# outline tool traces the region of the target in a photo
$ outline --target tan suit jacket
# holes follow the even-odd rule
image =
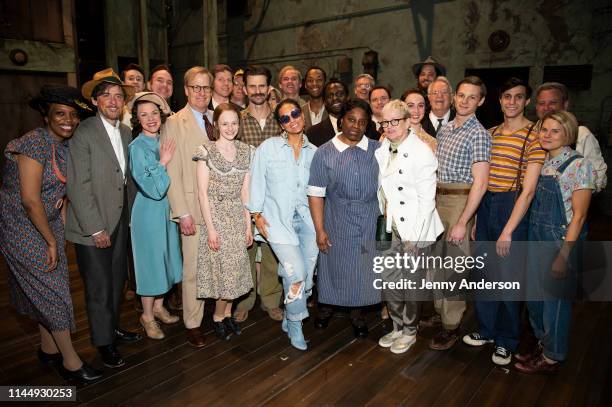
[[[171,184],[167,194],[170,202],[172,220],[178,221],[181,216],[189,214],[193,217],[196,224],[203,225],[203,220],[199,204],[196,174],[196,163],[193,158],[199,146],[210,143],[205,131],[198,124],[190,107],[186,105],[183,109],[168,118],[163,128],[161,136],[162,141],[168,138],[175,140],[176,144],[176,150],[174,156],[167,166],[167,171],[171,180]]]

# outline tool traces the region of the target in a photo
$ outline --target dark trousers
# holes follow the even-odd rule
[[[485,338],[493,339],[498,346],[502,346],[514,353],[518,345],[520,326],[520,302],[514,301],[481,301],[477,300],[474,302],[479,324],[479,334]],[[514,205],[515,192],[505,192],[497,193],[487,192],[484,197],[478,210],[477,219],[476,240],[490,242],[489,247],[493,250],[494,244],[497,240],[511,215]],[[498,277],[510,274],[512,270],[525,270],[524,266],[517,266],[515,262],[525,258],[515,251],[519,249],[515,243],[508,258],[487,262],[492,267],[500,267],[494,272],[488,273],[488,277],[495,281]],[[528,212],[512,234],[512,242],[523,242],[527,240],[528,220],[529,214]]]
[[[111,236],[111,246],[103,249],[87,245],[75,244],[77,262],[85,287],[85,298],[92,343],[95,346],[103,346],[112,344],[115,339],[115,330],[118,325],[121,301],[123,297],[123,289],[127,276],[127,251],[128,229],[128,215],[127,204],[124,204],[122,216]]]

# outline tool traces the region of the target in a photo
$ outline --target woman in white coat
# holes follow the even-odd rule
[[[406,96],[406,103],[399,100],[390,101],[383,109],[381,125],[385,132],[385,139],[375,154],[380,169],[378,194],[381,212],[386,215],[386,230],[392,234],[394,243],[391,253],[385,253],[394,257],[396,252],[406,252],[415,256],[423,254],[443,231],[443,226],[435,208],[436,180],[437,161],[435,155],[435,140],[421,129],[420,122],[424,114],[425,102],[421,94],[416,91]],[[419,316],[419,304],[408,289],[401,290],[384,290],[382,298],[387,300],[387,305],[393,324],[393,331],[379,339],[379,346],[389,347],[392,353],[404,353],[415,343]],[[405,278],[414,280],[420,273],[407,269],[398,268],[391,270],[385,270],[383,276],[385,281],[401,281]]]

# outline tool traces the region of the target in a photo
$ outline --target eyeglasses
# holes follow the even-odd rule
[[[400,121],[406,120],[406,118],[402,118],[400,119],[394,119],[387,121],[381,121],[379,122],[381,127],[384,128],[391,126],[395,127],[399,125]]]
[[[296,108],[290,112],[290,116],[288,115],[283,115],[279,117],[279,120],[280,124],[285,125],[289,123],[291,119],[291,118],[296,119],[300,116],[302,112],[298,109]]]
[[[450,94],[450,92],[448,91],[433,91],[429,93],[429,95],[438,96],[445,96]]]
[[[211,92],[212,88],[209,86],[205,86],[193,85],[191,86],[187,85],[187,87],[192,89],[195,93],[199,93],[203,91],[206,93],[207,93]]]

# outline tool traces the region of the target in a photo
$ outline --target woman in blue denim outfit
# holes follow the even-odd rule
[[[254,219],[259,235],[256,239],[266,239],[279,261],[278,274],[282,278],[285,295],[285,316],[282,326],[283,330],[288,333],[292,346],[301,350],[307,350],[307,345],[302,332],[302,320],[309,316],[306,301],[312,290],[313,275],[318,253],[315,231],[309,209],[307,190],[311,162],[316,150],[303,133],[304,127],[304,116],[298,103],[289,98],[276,105],[275,116],[284,131],[281,135],[267,139],[256,150],[251,167],[250,201],[248,207]]]
[[[571,288],[575,273],[576,242],[585,239],[586,233],[585,220],[594,188],[595,173],[590,163],[569,147],[577,138],[578,126],[575,118],[570,112],[561,111],[544,115],[539,136],[542,148],[548,152],[538,183],[534,200],[532,204],[528,235],[531,245],[529,258],[528,279],[531,299],[528,303],[530,321],[540,345],[530,352],[514,356],[520,361],[514,365],[520,371],[526,373],[555,373],[566,356],[568,347],[568,336],[572,310]]]

